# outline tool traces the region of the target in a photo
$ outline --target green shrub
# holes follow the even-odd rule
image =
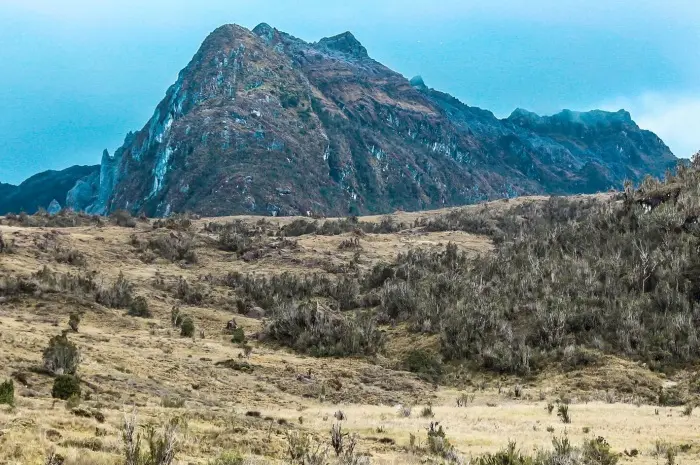
[[[128,314],[131,316],[145,318],[150,318],[152,315],[149,309],[148,301],[142,296],[137,296],[131,303],[129,307]]]
[[[14,384],[13,380],[8,380],[0,384],[0,405],[3,404],[10,405],[14,405]]]
[[[245,342],[246,338],[245,339],[245,334],[243,329],[239,327],[232,331],[232,340],[230,340],[234,343],[240,344]]]
[[[423,376],[431,380],[437,380],[442,376],[443,372],[442,362],[434,355],[424,349],[413,349],[406,354],[403,361],[404,368],[409,371]]]
[[[71,375],[75,374],[80,362],[80,354],[78,348],[69,340],[65,334],[55,336],[50,339],[48,347],[43,352],[44,367],[50,372],[56,375],[60,375],[67,374]]]
[[[74,396],[80,399],[81,393],[80,381],[77,377],[70,375],[59,375],[54,380],[52,392],[52,397],[58,399],[67,400]]]
[[[192,318],[188,316],[184,317],[180,326],[181,330],[181,337],[193,337],[195,333],[195,327],[194,322]]]
[[[584,461],[585,464],[606,465],[616,465],[618,461],[618,455],[612,452],[609,443],[602,437],[597,437],[597,438],[585,441],[582,449]]]

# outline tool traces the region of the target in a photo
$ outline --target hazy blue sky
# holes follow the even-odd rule
[[[225,0],[0,0],[0,182],[16,183],[41,170],[98,163],[104,147],[113,152],[121,143],[126,132],[142,128],[165,92],[211,30],[224,23],[237,23],[250,28],[263,21],[310,42],[350,29],[368,49],[371,56],[408,77],[420,73],[428,85],[452,94],[469,104],[484,107],[504,118],[517,106],[546,114],[562,109],[627,108],[642,127],[656,131],[679,156],[688,156],[700,148],[700,1],[696,0],[342,0],[247,1]]]

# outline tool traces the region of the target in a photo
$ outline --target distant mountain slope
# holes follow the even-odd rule
[[[29,214],[33,214],[40,208],[47,208],[54,198],[61,206],[65,206],[68,192],[75,186],[78,181],[100,171],[98,166],[74,166],[61,171],[46,171],[33,176],[26,180],[18,186],[7,184],[0,184],[0,216],[10,212],[18,213],[23,211]]]
[[[211,33],[141,131],[130,134],[114,156],[104,155],[99,177],[82,182],[71,195],[71,207],[103,214],[121,208],[157,216],[186,211],[212,216],[234,214],[308,214],[344,215],[433,208],[525,194],[593,192],[621,186],[624,179],[638,180],[645,174],[660,175],[677,161],[666,145],[653,134],[639,129],[626,112],[563,113],[545,118],[518,109],[509,119],[499,120],[490,112],[465,105],[449,95],[428,88],[421,78],[407,79],[370,58],[365,48],[348,32],[310,44],[263,24],[251,31],[235,25],[224,26]]]

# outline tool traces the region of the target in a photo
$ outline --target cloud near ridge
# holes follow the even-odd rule
[[[614,111],[624,108],[630,112],[634,120],[640,127],[654,132],[668,145],[676,156],[680,158],[688,158],[700,150],[700,90],[696,93],[672,94],[657,92],[647,92],[634,97],[620,97],[602,103],[599,107],[605,110]]]

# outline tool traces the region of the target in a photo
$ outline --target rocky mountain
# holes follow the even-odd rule
[[[69,207],[103,214],[120,208],[155,216],[187,211],[209,216],[236,214],[298,215],[310,213],[344,215],[433,208],[525,194],[594,192],[621,186],[625,179],[638,180],[646,174],[660,175],[677,161],[666,145],[653,133],[639,129],[626,111],[577,113],[568,111],[546,118],[519,109],[502,121],[486,110],[468,106],[447,94],[428,88],[420,77],[409,80],[370,58],[365,47],[349,32],[310,44],[262,23],[252,31],[230,24],[213,31],[178,78],[143,129],[129,135],[113,156],[104,153],[100,171],[81,180],[68,194]]]
[[[33,176],[23,182],[18,186],[0,183],[0,216],[11,212],[18,213],[22,211],[32,215],[40,208],[48,209],[53,202],[53,208],[66,206],[68,194],[74,187],[78,183],[84,179],[99,173],[99,166],[74,166],[61,171],[46,171]]]

